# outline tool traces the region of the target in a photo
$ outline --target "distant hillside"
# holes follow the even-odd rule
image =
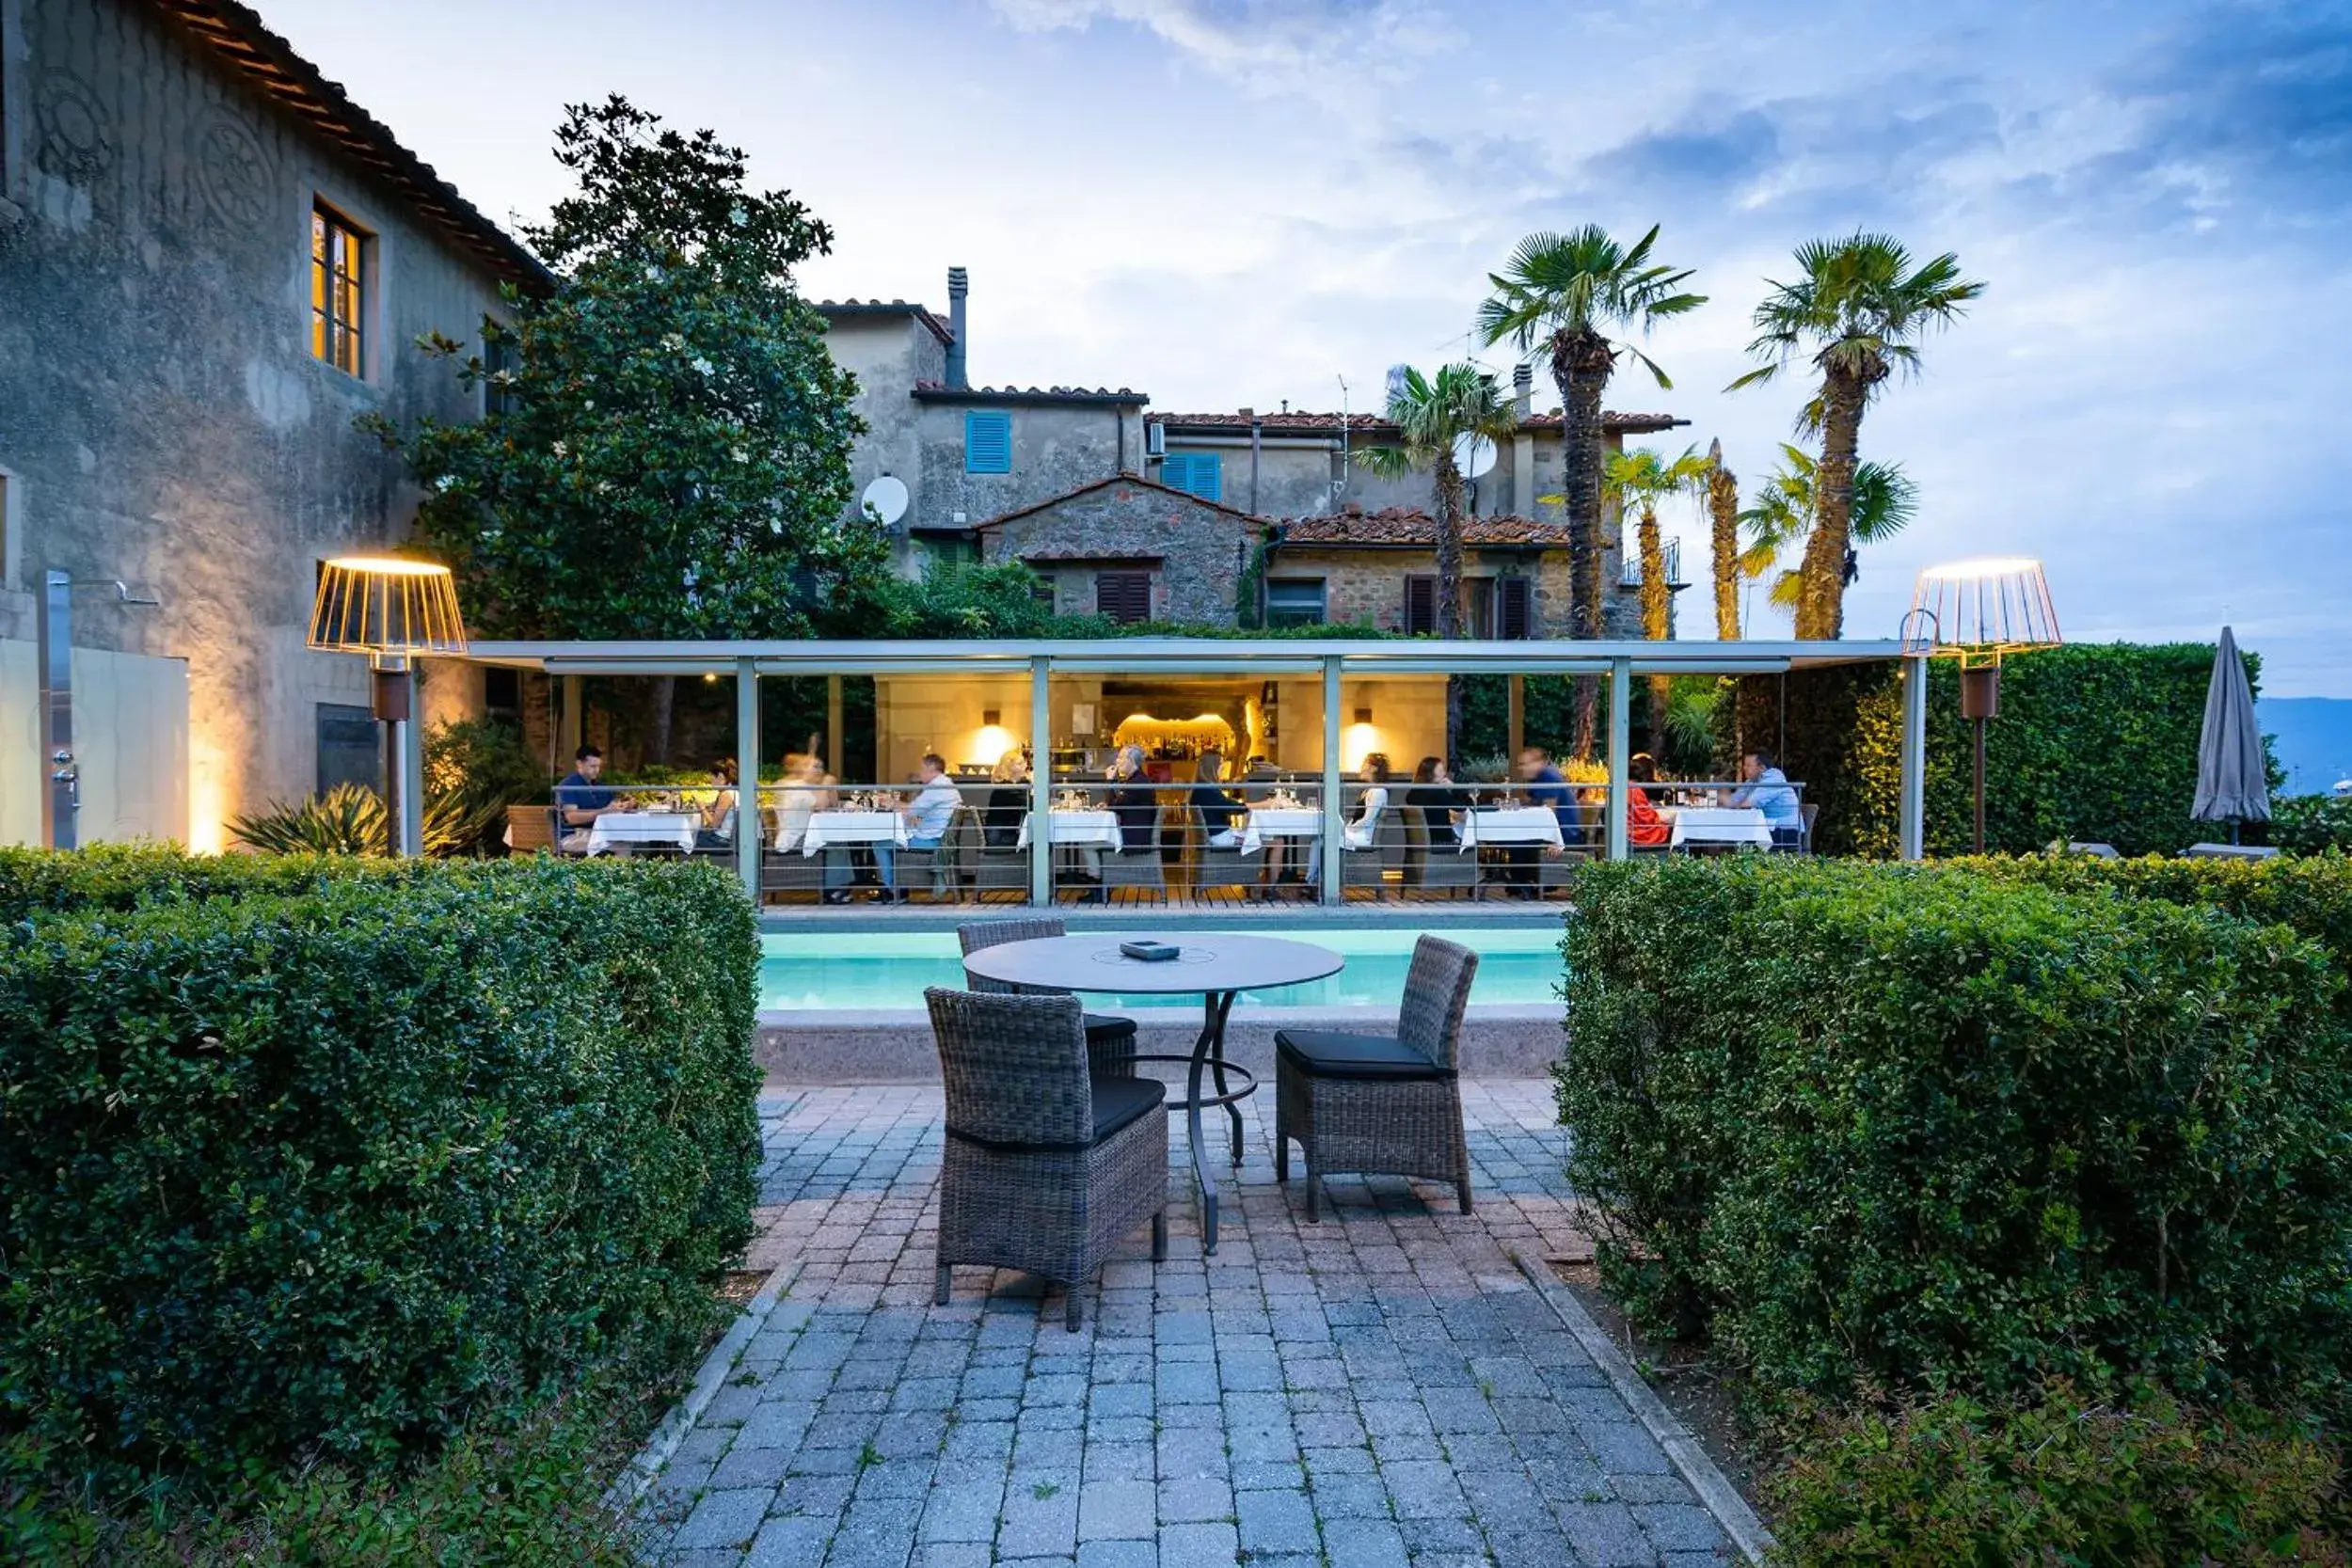
[[[2286,794],[2324,794],[2337,782],[2352,776],[2352,698],[2265,698],[2257,700],[2257,719],[2263,730],[2274,737],[2274,753],[2287,773]]]

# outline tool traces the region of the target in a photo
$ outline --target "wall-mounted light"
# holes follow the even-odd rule
[[[1356,707],[1354,717],[1354,722],[1360,725],[1369,725],[1373,723],[1373,709],[1368,705]]]
[[[720,677],[715,672],[706,672],[701,679],[707,684],[716,684]]]
[[[984,727],[1000,727],[1002,714],[1000,708],[991,707],[983,710],[982,719]]]

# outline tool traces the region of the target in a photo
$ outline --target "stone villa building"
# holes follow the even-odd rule
[[[363,661],[304,650],[314,562],[399,539],[415,510],[398,460],[351,424],[359,413],[468,418],[471,394],[409,345],[429,328],[457,334],[499,309],[500,283],[539,284],[541,265],[244,7],[228,0],[0,0],[0,842],[32,840],[40,829],[34,608],[46,569],[72,573],[85,838],[167,835],[215,848],[230,816],[347,778],[380,778]],[[450,666],[427,683],[428,704],[478,701],[481,677]],[[119,604],[115,580],[158,607]]]
[[[859,410],[871,428],[851,457],[856,489],[891,477],[907,487],[905,515],[891,522],[901,570],[915,574],[940,562],[1021,560],[1039,572],[1060,612],[1230,625],[1247,614],[1272,626],[1350,622],[1403,631],[1434,630],[1434,522],[1426,476],[1382,480],[1354,461],[1359,451],[1397,438],[1394,427],[1376,415],[1313,413],[1151,414],[1148,395],[1132,389],[973,386],[969,377],[969,277],[951,268],[946,316],[906,300],[821,302],[831,352],[860,377]],[[1554,495],[1562,484],[1562,419],[1534,409],[1533,380],[1523,368],[1514,381],[1519,431],[1472,489],[1466,578],[1470,634],[1502,638],[1566,635],[1566,533]],[[1608,633],[1640,636],[1638,562],[1629,562],[1613,516],[1602,539]],[[1608,414],[1611,445],[1687,424],[1669,414]]]

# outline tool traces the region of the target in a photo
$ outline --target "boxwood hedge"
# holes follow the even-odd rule
[[[2196,903],[2034,887],[2021,874],[1757,860],[1593,866],[1581,879],[1566,944],[1569,1045],[1557,1080],[1573,1183],[1600,1226],[1604,1275],[1638,1312],[1713,1334],[1769,1384],[1839,1392],[1855,1382],[2015,1391],[2044,1376],[2148,1375],[2186,1395],[2209,1396],[2233,1384],[2280,1400],[2340,1401],[2352,1325],[2352,1035],[2336,1008],[2344,986],[2323,946],[2268,920],[2284,902],[2240,901],[2244,915]],[[2313,906],[2343,895],[2341,864],[2308,885]]]
[[[748,1242],[758,1144],[752,1041],[757,943],[750,909],[730,879],[710,868],[510,862],[458,865],[189,857],[151,851],[0,858],[0,1452],[105,1496],[147,1475],[214,1481],[321,1457],[368,1465],[428,1448],[485,1407],[516,1408],[603,1363],[675,1364],[710,1323],[713,1282]]]

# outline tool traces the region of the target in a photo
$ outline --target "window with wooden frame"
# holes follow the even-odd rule
[[[1406,635],[1435,635],[1438,630],[1438,608],[1437,578],[1431,574],[1410,574],[1404,578],[1404,607],[1402,630]]]
[[[312,356],[356,377],[365,375],[365,319],[369,287],[367,237],[354,224],[322,202],[313,206],[311,230]]]
[[[1322,625],[1327,621],[1327,584],[1324,578],[1271,578],[1265,585],[1266,624],[1272,627]]]
[[[1133,624],[1148,621],[1151,617],[1151,574],[1147,571],[1100,571],[1095,576],[1096,610],[1099,614],[1117,623]]]
[[[1495,579],[1495,624],[1492,634],[1500,640],[1525,640],[1534,636],[1534,610],[1531,578],[1519,576],[1509,576]]]

